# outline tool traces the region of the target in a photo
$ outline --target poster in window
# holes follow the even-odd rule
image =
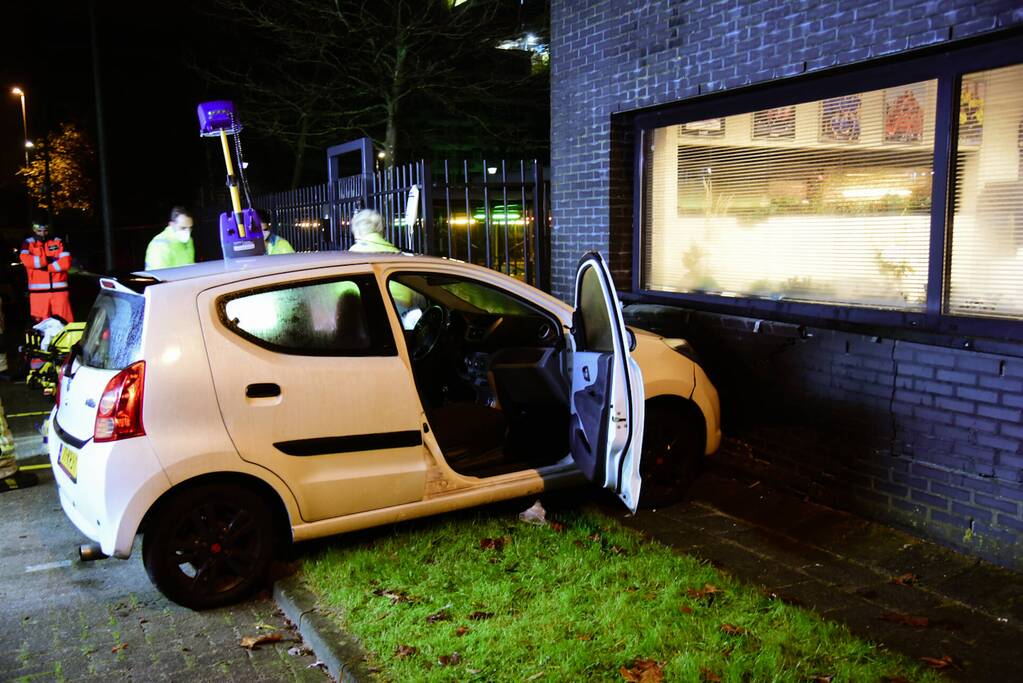
[[[861,100],[859,94],[840,97],[823,100],[821,104],[821,115],[820,138],[822,142],[858,142],[860,137],[861,123]]]
[[[924,119],[924,111],[921,103],[926,95],[924,85],[919,83],[885,90],[884,97],[884,142],[889,143],[919,143],[923,141]]]
[[[719,137],[724,135],[725,131],[725,119],[722,117],[684,123],[680,125],[680,131],[682,135],[693,136],[698,136]]]
[[[984,81],[976,79],[964,80],[961,89],[959,120],[959,145],[980,145],[982,138],[985,103],[986,85]]]
[[[754,112],[752,135],[753,139],[793,140],[795,136],[795,106],[785,106],[776,108]]]

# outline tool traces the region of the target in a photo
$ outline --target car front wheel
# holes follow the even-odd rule
[[[178,493],[159,507],[147,526],[143,539],[143,562],[151,581],[170,600],[192,609],[206,609],[236,602],[260,587],[266,578],[273,555],[273,520],[265,501],[257,494],[243,487],[220,484],[204,484]]]
[[[705,428],[699,410],[687,410],[688,406],[672,401],[654,400],[647,403],[640,471],[642,481],[640,505],[645,508],[664,506],[678,501],[699,473],[702,465]]]

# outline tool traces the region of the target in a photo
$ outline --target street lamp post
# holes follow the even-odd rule
[[[11,91],[12,94],[20,97],[23,124],[24,142],[25,166],[29,166],[29,157],[28,150],[32,145],[28,135],[27,124],[26,95],[24,91],[19,87],[14,87]]]

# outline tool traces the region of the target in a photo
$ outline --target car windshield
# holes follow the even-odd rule
[[[101,290],[90,313],[81,345],[80,363],[93,368],[119,370],[125,368],[138,359],[141,343],[145,300],[143,296],[105,290]]]

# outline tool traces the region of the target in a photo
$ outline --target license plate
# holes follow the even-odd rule
[[[61,468],[70,478],[73,482],[77,482],[78,453],[63,444],[61,447],[58,463]]]

